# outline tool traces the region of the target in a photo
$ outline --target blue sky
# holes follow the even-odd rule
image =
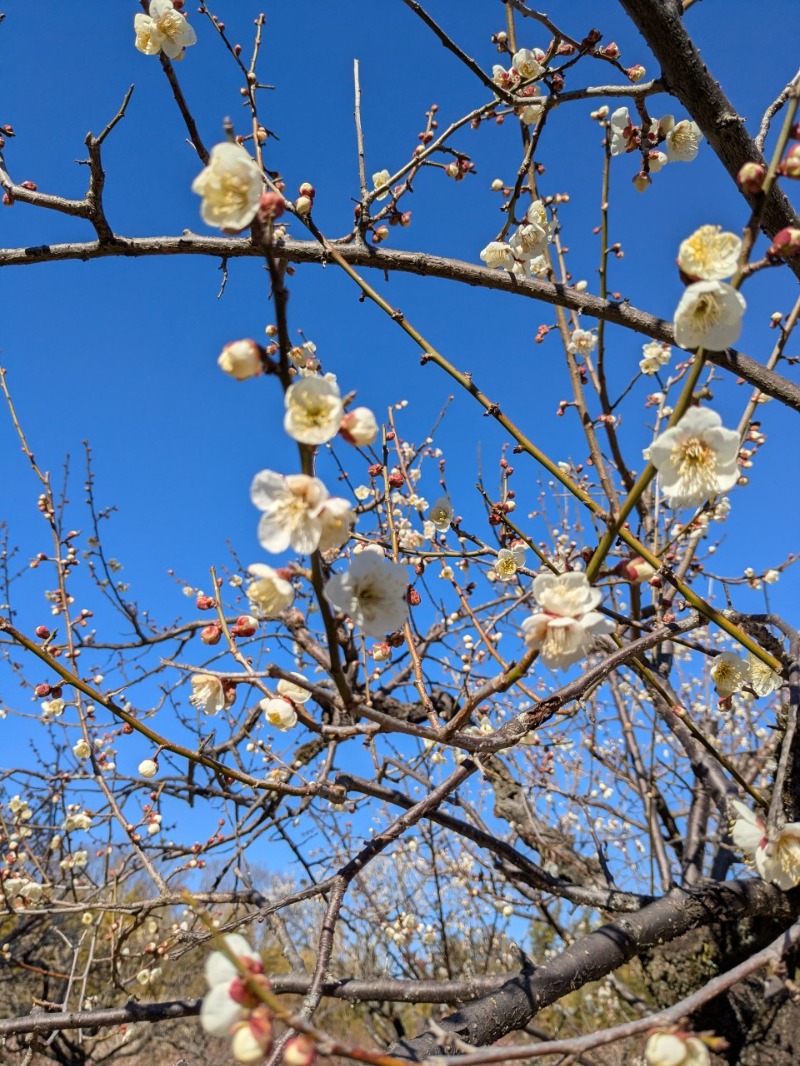
[[[253,474],[266,466],[289,473],[297,467],[296,450],[281,429],[282,401],[274,380],[238,383],[221,376],[215,359],[225,341],[250,336],[260,340],[272,317],[264,268],[255,260],[233,262],[223,299],[218,261],[176,257],[44,265],[0,270],[0,354],[22,422],[40,462],[59,481],[65,455],[71,456],[71,523],[84,530],[82,441],[93,446],[98,503],[118,507],[106,540],[139,602],[164,622],[187,608],[168,570],[205,587],[209,566],[228,563],[230,541],[244,563],[264,561],[248,491]],[[70,5],[51,5],[45,17],[21,0],[9,0],[0,33],[0,121],[12,123],[18,136],[6,146],[6,164],[15,181],[34,180],[42,191],[80,198],[86,186],[84,136],[103,128],[132,82],[136,88],[126,117],[105,145],[107,214],[114,228],[125,235],[178,234],[186,228],[206,233],[190,185],[200,168],[157,62],[133,49],[133,4],[105,4],[102,19],[79,16]],[[302,180],[316,185],[315,222],[331,237],[348,231],[357,187],[352,80],[353,58],[360,59],[368,172],[399,167],[410,155],[430,104],[438,103],[441,126],[487,100],[485,92],[399,1],[270,5],[261,70],[277,90],[261,95],[262,120],[280,139],[269,144],[268,165],[280,169],[292,194]],[[473,370],[477,382],[559,459],[586,457],[575,419],[553,417],[569,383],[556,339],[533,345],[537,326],[555,321],[551,310],[531,302],[424,278],[371,279],[459,368]],[[423,439],[453,389],[435,367],[420,368],[416,348],[334,268],[305,267],[291,279],[290,326],[316,342],[325,367],[380,415],[396,400],[410,400],[401,424],[410,439]],[[683,288],[673,264],[679,242],[703,222],[738,230],[746,221],[746,206],[706,145],[695,164],[668,166],[645,195],[634,192],[632,158],[612,161],[612,237],[623,242],[625,257],[614,262],[610,285],[638,306],[669,319]],[[519,138],[512,129],[485,125],[453,142],[474,157],[477,174],[456,185],[439,171],[423,172],[407,205],[414,213],[410,229],[392,229],[388,245],[478,261],[478,253],[503,224],[491,179],[511,180],[518,162]],[[770,404],[761,409],[769,439],[747,490],[737,490],[718,566],[730,573],[776,566],[796,545],[797,502],[780,485],[797,483],[796,415]],[[573,275],[595,288],[601,139],[587,102],[564,105],[552,116],[540,152],[542,192],[571,195],[560,216]],[[754,77],[749,53],[742,56],[741,20],[751,7],[737,0],[720,19],[718,4],[698,3],[688,16],[708,62],[754,130],[762,110],[793,74],[797,52],[788,33],[770,40],[769,69]],[[236,69],[206,22],[190,12],[200,40],[176,69],[207,146],[219,141],[225,115],[244,131]],[[491,486],[505,435],[464,396],[455,396],[438,441],[446,451],[448,484],[458,512],[478,516],[473,489],[480,463]],[[0,410],[0,512],[24,561],[49,545],[34,503],[40,490],[20,454],[8,417]],[[475,0],[454,5],[441,0],[428,8],[486,70],[497,58],[488,36],[502,27],[502,6]],[[7,247],[92,238],[88,224],[19,204],[0,212],[0,244]],[[744,289],[750,305],[740,348],[763,362],[773,340],[768,314],[788,308],[794,286],[784,270],[771,272]],[[603,5],[604,41],[617,40],[625,63],[653,64],[617,5]],[[641,339],[609,329],[609,350],[618,388],[626,383],[641,357]],[[622,417],[630,457],[649,441],[641,398],[655,386],[640,381]],[[214,8],[248,54],[255,8],[238,0]],[[728,424],[736,423],[746,392],[721,378],[712,402]],[[578,0],[557,15],[577,38],[596,23],[598,5]],[[519,519],[536,504],[538,470],[527,462],[518,473]],[[21,605],[24,622],[42,620],[35,576]],[[581,64],[567,88],[609,80],[606,70]],[[774,26],[796,14],[794,0],[775,0],[769,15]],[[771,593],[775,605],[793,605],[791,572]],[[547,37],[529,22],[519,43],[545,46]],[[438,494],[433,463],[420,491],[432,501]],[[652,102],[653,115],[681,110],[665,99]],[[758,610],[765,600],[745,592],[741,604]],[[545,537],[543,526],[531,523],[531,536]]]

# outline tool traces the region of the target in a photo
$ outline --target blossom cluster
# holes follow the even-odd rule
[[[736,693],[748,690],[758,697],[764,697],[776,691],[783,683],[782,677],[750,652],[745,660],[734,652],[723,652],[715,658],[710,673],[717,693],[724,699]]]
[[[674,315],[675,342],[683,349],[692,349],[702,347],[714,351],[722,351],[734,344],[740,335],[746,302],[734,286],[721,280],[735,273],[741,251],[741,241],[735,234],[722,231],[720,226],[704,225],[697,230],[679,246],[678,267],[691,282],[684,291]]]
[[[492,241],[480,252],[480,258],[491,268],[504,268],[520,278],[534,276],[541,277],[547,274],[547,266],[544,254],[553,237],[555,222],[549,220],[544,204],[541,200],[536,200],[527,209],[523,223],[515,230],[507,243],[502,241]]]
[[[800,884],[800,823],[787,823],[780,828],[768,826],[763,817],[754,813],[743,803],[733,799],[729,804],[739,816],[731,824],[731,836],[735,845],[763,879],[786,891]]]
[[[639,150],[647,152],[647,171],[642,174],[658,173],[668,162],[691,162],[697,157],[702,136],[699,127],[694,121],[686,119],[676,123],[673,115],[667,115],[660,119],[652,121],[648,128],[633,123],[628,108],[624,106],[612,112],[609,121],[609,148],[611,156],[615,156]],[[663,151],[657,147],[663,143]]]

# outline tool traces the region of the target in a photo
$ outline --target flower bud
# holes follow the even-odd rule
[[[236,622],[231,630],[232,635],[238,637],[248,637],[253,635],[257,632],[258,626],[258,621],[253,615],[243,615],[238,617]]]
[[[250,339],[243,339],[225,345],[217,361],[220,368],[226,373],[240,381],[254,377],[262,372],[262,355],[260,346],[254,341]]]
[[[145,759],[138,765],[138,772],[140,776],[147,778],[152,778],[158,773],[158,763],[153,759]]]
[[[121,728],[121,733],[125,735],[130,735],[134,732],[134,728],[131,724],[126,722]]]
[[[615,568],[615,573],[631,584],[638,584],[645,581],[650,581],[652,577],[656,574],[656,570],[642,558],[638,556],[629,560],[621,560]]]
[[[313,205],[313,200],[308,196],[299,196],[295,202],[294,206],[297,214],[303,216],[309,214]]]
[[[375,417],[371,410],[365,407],[358,407],[346,413],[342,420],[339,433],[349,443],[361,447],[373,444],[378,434],[378,428]]]
[[[407,601],[410,607],[417,607],[421,602],[421,596],[418,590],[417,590],[410,586],[407,593]]]
[[[372,478],[380,476],[383,470],[383,465],[379,463],[373,463],[368,468],[368,473]]]
[[[41,625],[36,627],[35,631],[35,635],[40,639],[44,640],[48,639],[51,635],[50,630],[45,625]]]
[[[384,642],[373,645],[371,652],[372,658],[377,662],[388,661],[391,657],[391,646],[387,643]]]
[[[755,195],[761,192],[767,172],[766,168],[761,164],[753,162],[748,162],[741,167],[737,175],[737,183],[742,191],[748,195]]]
[[[269,1052],[272,1046],[272,1028],[271,1023],[266,1015],[254,1011],[250,1018],[238,1027],[234,1033],[231,1046],[231,1052],[236,1061],[245,1064],[254,1064],[261,1063]]]
[[[491,189],[494,191],[500,191],[504,188],[504,184],[502,180],[498,178],[493,180],[491,184]]]
[[[216,601],[213,597],[202,594],[199,594],[196,599],[196,608],[199,610],[204,611],[212,609],[216,607]]]
[[[316,1055],[315,1043],[306,1034],[297,1034],[286,1043],[283,1053],[283,1060],[284,1066],[313,1066]]]
[[[772,243],[767,251],[767,256],[775,258],[790,258],[800,254],[800,229],[793,227],[786,227],[778,232],[774,237]]]
[[[222,631],[219,625],[215,624],[210,624],[201,631],[200,637],[203,643],[207,645],[214,645],[220,642]]]
[[[634,176],[633,181],[634,188],[639,192],[646,191],[649,186],[652,182],[652,179],[649,174],[642,170]]]
[[[258,209],[258,215],[262,222],[271,219],[273,220],[278,218],[284,213],[285,207],[285,200],[278,192],[264,192],[261,196]]]
[[[34,690],[35,696],[40,699],[44,699],[51,695],[51,686],[45,682],[36,686]]]
[[[621,53],[621,52],[616,42],[612,42],[607,45],[600,48],[599,51],[601,55],[611,59],[618,59]]]
[[[388,481],[389,486],[393,488],[400,488],[405,482],[405,477],[403,473],[399,471],[394,471],[389,474]]]
[[[309,183],[305,182],[300,185],[298,192],[299,192],[300,196],[304,196],[309,197],[313,199],[315,195],[315,188]]]
[[[629,80],[634,83],[638,82],[644,78],[646,71],[642,65],[637,64],[629,68],[626,72]]]
[[[800,143],[792,146],[778,168],[778,172],[782,175],[791,179],[800,179]]]

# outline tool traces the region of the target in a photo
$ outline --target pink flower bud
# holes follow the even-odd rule
[[[262,349],[253,339],[243,339],[231,342],[224,346],[217,360],[218,367],[238,381],[246,380],[260,374],[262,370]]]
[[[286,1043],[283,1053],[283,1060],[284,1066],[313,1066],[316,1055],[315,1045],[311,1038],[304,1034],[297,1034]]]
[[[737,182],[741,190],[748,195],[755,195],[761,192],[767,171],[765,167],[761,164],[753,162],[747,162],[740,169],[737,176]]]
[[[371,653],[372,658],[377,662],[388,661],[391,657],[391,647],[387,642],[374,644]]]
[[[399,471],[393,471],[388,478],[388,483],[391,488],[400,488],[405,482],[405,477],[403,473]]]
[[[305,196],[309,197],[313,199],[316,194],[315,188],[309,183],[305,182],[300,185],[298,192],[301,196]]]
[[[641,65],[637,64],[629,68],[626,72],[630,81],[635,83],[641,80],[645,76],[646,72],[645,68]]]
[[[295,202],[294,207],[297,214],[303,216],[309,214],[313,205],[313,201],[311,197],[307,196],[299,196]]]
[[[800,229],[793,227],[786,227],[778,232],[774,237],[772,243],[767,251],[767,256],[775,258],[790,258],[800,254]]]
[[[213,597],[201,594],[196,597],[196,608],[199,610],[204,611],[212,609],[216,607],[216,601]]]
[[[615,572],[621,577],[632,584],[638,584],[644,581],[649,581],[654,576],[656,572],[652,566],[639,556],[632,559],[620,561],[615,568]]]
[[[29,191],[37,191],[37,185],[35,182],[27,180],[20,183],[21,187]]]
[[[410,587],[407,593],[407,601],[410,607],[417,607],[421,602],[421,595],[418,590]]]
[[[378,427],[374,415],[371,410],[365,407],[358,407],[346,413],[343,418],[340,428],[340,434],[348,443],[358,446],[369,446],[377,439]]]
[[[36,627],[35,631],[35,635],[40,639],[45,640],[49,638],[51,634],[49,628],[43,625],[41,625]]]
[[[619,48],[616,42],[612,42],[607,45],[599,49],[601,55],[611,59],[618,59],[621,53]]]
[[[248,637],[253,635],[257,632],[259,621],[251,615],[243,615],[238,617],[236,622],[231,631],[232,635],[237,636]]]
[[[220,642],[222,631],[219,625],[215,624],[210,624],[201,631],[200,637],[203,643],[207,645],[214,645]]]
[[[34,690],[34,693],[37,698],[44,699],[51,695],[51,686],[45,682],[36,686]]]
[[[284,213],[285,207],[285,200],[278,192],[264,192],[261,196],[258,209],[258,215],[262,222],[268,219],[277,219]]]
[[[791,179],[800,179],[800,143],[792,146],[778,168],[778,172],[782,175]]]

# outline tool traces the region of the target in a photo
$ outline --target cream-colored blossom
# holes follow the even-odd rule
[[[645,1050],[645,1059],[648,1066],[710,1066],[710,1054],[705,1044],[695,1036],[670,1032],[656,1032],[649,1037]]]
[[[64,831],[87,830],[92,827],[92,817],[86,810],[69,813],[62,826]]]
[[[577,354],[585,357],[591,354],[595,349],[597,345],[597,336],[590,331],[579,329],[575,329],[571,335],[567,350],[572,354]]]
[[[614,156],[632,151],[638,144],[637,128],[633,126],[628,108],[623,106],[615,110],[611,115],[609,122],[609,136],[610,154]]]
[[[329,377],[312,376],[299,379],[289,386],[284,396],[285,406],[284,429],[295,441],[312,445],[319,445],[331,439],[338,433],[344,411],[339,388],[335,380]]]
[[[375,190],[380,190],[375,197],[375,201],[381,201],[387,198],[390,193],[389,182],[391,176],[389,170],[384,170],[374,173],[372,176],[373,185]]]
[[[540,651],[541,660],[550,667],[564,669],[588,655],[595,636],[613,632],[613,622],[595,610],[601,599],[601,591],[590,586],[583,572],[569,572],[562,574],[540,574],[534,580],[533,591],[541,610],[523,621],[522,626],[526,645]]]
[[[303,704],[311,698],[311,694],[308,689],[299,685],[292,681],[285,679],[280,679],[277,684],[276,688],[279,695],[289,699],[296,704]],[[296,672],[291,675],[301,681],[307,681],[307,678],[303,675]]]
[[[691,236],[683,241],[679,247],[678,266],[691,280],[720,280],[731,276],[735,273],[741,249],[741,239],[733,233],[723,232],[721,226],[702,225]]]
[[[537,53],[529,49],[521,49],[514,54],[512,61],[512,65],[518,72],[522,78],[526,80],[540,77],[543,74],[544,70],[537,58]]]
[[[237,340],[224,346],[217,360],[219,367],[226,373],[240,381],[254,377],[262,372],[262,355],[260,346],[254,341],[249,339]]]
[[[514,578],[518,570],[525,562],[525,545],[515,545],[510,549],[504,548],[499,550],[493,569],[498,579],[502,581],[509,581]]]
[[[714,658],[710,673],[717,693],[721,698],[726,698],[742,690],[749,681],[750,675],[747,663],[737,654],[733,652],[724,652]]]
[[[327,499],[320,512],[321,523],[320,536],[318,546],[319,551],[324,552],[342,547],[349,539],[357,520],[356,514],[349,502],[342,498],[335,497]]]
[[[210,990],[204,998],[200,1014],[201,1025],[205,1031],[211,1035],[222,1037],[229,1035],[233,1025],[241,1019],[247,1008],[247,998],[246,989],[237,968],[222,951],[213,951],[206,960],[205,974]],[[225,945],[237,958],[240,964],[249,974],[254,976],[263,974],[263,966],[260,957],[240,934],[225,934]]]
[[[349,443],[359,447],[365,447],[374,443],[378,435],[378,425],[374,413],[368,408],[361,406],[348,411],[341,420],[340,435]]]
[[[92,748],[88,741],[81,739],[72,748],[74,754],[78,759],[83,760],[87,759],[91,754]]]
[[[732,799],[729,803],[738,816],[731,826],[731,836],[735,845],[763,879],[786,891],[800,883],[800,823],[787,823],[780,829],[768,830],[764,818],[754,813],[744,804]]]
[[[141,13],[134,16],[135,48],[146,55],[155,55],[162,52],[171,59],[181,59],[185,48],[197,43],[196,33],[182,14],[175,10],[172,0],[151,0],[148,15]]]
[[[686,287],[674,315],[675,342],[683,349],[694,349],[701,346],[712,351],[723,351],[735,343],[741,332],[743,315],[746,308],[746,302],[739,292],[725,282],[711,280],[696,282]]]
[[[639,364],[640,371],[644,374],[651,375],[656,373],[662,366],[667,364],[671,356],[671,348],[668,343],[652,340],[642,346],[643,357]]]
[[[491,241],[480,253],[480,257],[489,268],[496,268],[511,269],[514,264],[514,255],[507,243],[495,241]]]
[[[265,564],[252,564],[247,571],[256,579],[248,585],[246,592],[247,597],[259,617],[267,619],[276,617],[293,603],[295,594],[292,584],[271,567]]]
[[[454,516],[454,511],[450,502],[446,497],[442,496],[437,499],[429,510],[427,517],[428,521],[432,522],[436,531],[441,532],[447,532],[449,529]]]
[[[714,496],[726,492],[736,484],[739,474],[737,462],[739,439],[737,431],[722,428],[720,415],[707,408],[691,407],[675,426],[662,433],[651,445],[649,451],[650,460],[659,472],[659,480],[663,494],[672,507],[698,507]]]
[[[297,724],[297,716],[292,700],[280,697],[273,697],[260,700],[259,706],[269,724],[275,727],[280,731],[287,731]]]
[[[215,715],[225,707],[225,697],[223,685],[219,678],[206,674],[193,674],[190,680],[193,692],[188,701],[207,715]]]
[[[384,559],[382,548],[375,546],[369,546],[353,557],[348,569],[330,579],[324,589],[325,596],[336,609],[349,616],[366,636],[380,638],[402,626],[407,616],[406,590],[409,582],[408,567]]]
[[[241,145],[230,142],[223,142],[212,148],[208,165],[195,179],[191,190],[202,197],[201,216],[207,225],[232,233],[239,232],[251,223],[256,213],[263,188],[262,174],[256,162]]]
[[[750,687],[759,698],[767,696],[776,691],[782,686],[783,682],[782,676],[772,669],[753,654],[748,651],[747,664],[749,674],[748,681]]]
[[[665,144],[667,157],[670,163],[680,161],[690,162],[694,160],[698,154],[700,143],[703,138],[699,127],[694,121],[686,119],[675,124],[673,116],[665,116],[659,123],[661,130],[666,132]]]
[[[258,526],[258,540],[267,552],[278,553],[290,548],[299,553],[310,553],[317,549],[323,525],[321,514],[323,506],[329,497],[327,489],[319,479],[303,474],[283,476],[269,470],[263,470],[255,476],[251,486],[251,499],[255,506],[264,512]]]

